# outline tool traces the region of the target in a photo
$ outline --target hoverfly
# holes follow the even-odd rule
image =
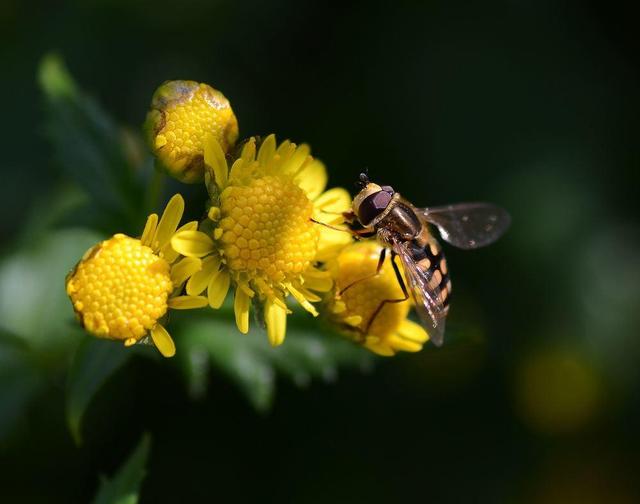
[[[405,298],[383,301],[366,324],[365,334],[380,311],[386,303],[407,301],[411,292],[419,318],[436,346],[442,345],[451,291],[451,284],[446,260],[438,242],[429,229],[429,224],[436,225],[443,240],[461,249],[474,249],[491,244],[504,234],[510,224],[510,216],[504,209],[488,203],[465,203],[429,208],[416,208],[390,186],[381,186],[371,182],[366,173],[361,173],[358,184],[362,190],[353,198],[352,211],[344,214],[354,233],[362,237],[376,237],[384,247],[379,258],[376,274],[380,272],[385,260],[387,249],[391,250],[391,262]],[[399,255],[409,286],[408,291],[394,257]]]

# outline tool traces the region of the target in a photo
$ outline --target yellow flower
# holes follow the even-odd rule
[[[201,84],[193,81],[167,81],[157,89],[153,96],[150,110],[145,121],[145,129],[149,144],[161,163],[171,175],[183,182],[192,183],[201,181],[204,173],[203,152],[203,140],[207,134],[212,134],[226,152],[234,145],[238,137],[238,123],[229,102],[222,93],[205,84]]]
[[[209,136],[205,142],[206,179],[212,201],[208,219],[198,231],[178,232],[172,240],[173,249],[187,257],[202,258],[202,270],[191,276],[186,286],[186,294],[196,296],[206,291],[211,308],[220,308],[232,286],[235,291],[234,308],[237,327],[243,334],[249,330],[249,309],[253,299],[260,301],[270,343],[275,346],[281,344],[285,338],[287,307],[284,300],[291,294],[308,312],[318,315],[311,303],[321,300],[316,293],[329,291],[333,282],[328,273],[319,269],[316,263],[328,260],[351,239],[350,235],[318,224],[311,219],[333,225],[342,221],[341,213],[349,209],[351,200],[347,190],[336,188],[324,192],[327,176],[323,163],[310,156],[310,147],[285,141],[277,147],[274,135],[269,135],[262,143],[256,154],[256,141],[253,137],[244,144],[240,157],[229,167],[222,149],[214,137]]]
[[[376,241],[361,241],[345,247],[329,267],[335,281],[335,285],[326,307],[329,320],[345,335],[379,355],[391,356],[399,351],[418,352],[429,338],[426,332],[419,324],[407,319],[411,306],[410,300],[394,303],[386,303],[379,309],[384,300],[403,299],[404,295],[389,259],[386,260],[379,274],[375,275],[381,250],[381,246]]]
[[[184,202],[180,195],[176,195],[169,202],[159,222],[157,214],[149,215],[142,237],[138,239],[119,234],[98,244],[87,251],[81,260],[67,278],[66,289],[80,322],[88,332],[97,337],[124,341],[125,346],[131,346],[144,338],[150,333],[154,344],[166,358],[175,355],[175,345],[168,332],[159,321],[166,313],[169,308],[190,308],[206,305],[206,298],[196,298],[185,296],[170,297],[173,292],[178,292],[188,277],[201,268],[200,259],[188,258],[178,259],[179,255],[171,248],[170,243],[183,214]],[[177,232],[197,228],[197,223],[191,222],[181,227]]]

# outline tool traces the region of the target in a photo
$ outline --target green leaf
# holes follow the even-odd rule
[[[65,291],[65,277],[87,250],[101,240],[101,236],[94,232],[82,229],[68,229],[41,235],[38,240],[33,240],[10,255],[0,260],[0,328],[23,339],[34,352],[38,353],[41,358],[53,362],[78,343],[82,330],[74,320],[73,310]]]
[[[22,243],[20,248],[0,260],[0,438],[11,430],[16,420],[23,415],[31,400],[45,382],[45,374],[61,370],[68,360],[70,353],[82,340],[83,330],[75,321],[72,307],[65,291],[65,276],[88,249],[102,239],[95,232],[79,229],[70,229],[48,233],[42,233]]]
[[[68,426],[77,444],[81,444],[81,429],[82,419],[92,399],[109,377],[115,373],[132,356],[132,351],[113,341],[100,340],[87,336],[78,348],[74,357],[68,379],[66,413]]]
[[[30,357],[27,348],[23,340],[0,330],[0,441],[6,439],[16,426],[19,420],[24,417],[27,408],[33,398],[43,384],[43,377]]]
[[[39,73],[39,82],[42,89],[45,93],[53,99],[75,99],[78,95],[78,91],[75,83],[67,71],[60,57],[54,54],[49,54],[43,58],[40,64]]]
[[[46,131],[53,147],[56,162],[68,177],[80,185],[88,194],[94,206],[102,210],[102,219],[124,232],[136,232],[143,219],[144,194],[133,164],[127,154],[130,149],[122,131],[97,103],[84,94],[74,82],[60,58],[54,54],[43,57],[39,71],[39,81],[46,100]]]
[[[110,480],[103,479],[97,494],[93,502],[95,504],[136,504],[139,499],[139,492],[140,486],[146,474],[146,467],[149,455],[151,444],[151,440],[149,434],[144,434],[138,445],[124,464]]]
[[[275,391],[277,373],[281,374],[300,386],[306,386],[313,378],[332,382],[336,377],[340,367],[367,369],[372,365],[373,357],[369,352],[323,329],[317,320],[303,314],[295,314],[289,317],[286,340],[282,346],[274,348],[269,345],[266,334],[257,328],[246,335],[239,334],[231,313],[227,310],[222,310],[207,317],[192,315],[174,321],[173,332],[178,346],[177,357],[186,376],[190,392],[197,397],[206,392],[208,366],[212,365],[232,379],[258,411],[267,411],[271,406]]]

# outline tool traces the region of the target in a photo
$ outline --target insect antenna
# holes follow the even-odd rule
[[[355,184],[357,188],[362,189],[370,182],[368,175],[368,169],[365,168],[364,172],[360,173],[358,181],[357,180]]]

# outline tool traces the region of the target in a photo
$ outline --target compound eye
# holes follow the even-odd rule
[[[359,218],[362,224],[366,226],[386,208],[391,200],[391,195],[384,191],[379,191],[372,194],[365,198],[360,205],[358,211]]]

